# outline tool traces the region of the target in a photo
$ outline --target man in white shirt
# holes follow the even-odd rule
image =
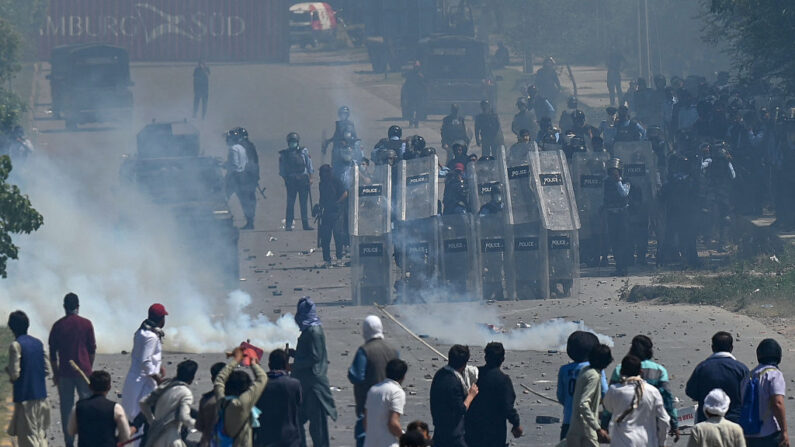
[[[183,428],[193,429],[195,421],[191,416],[191,406],[193,402],[193,396],[189,386],[193,382],[198,366],[194,360],[185,360],[178,365],[176,377],[161,384],[156,389],[140,402],[141,412],[145,415],[148,425],[146,447],[186,447],[180,435]]]
[[[365,406],[365,417],[364,422],[366,433],[364,447],[399,447],[399,438],[403,433],[400,418],[403,413],[406,399],[405,392],[401,386],[406,374],[408,367],[405,361],[398,359],[393,359],[386,364],[386,379],[370,388],[367,394]]]
[[[641,361],[637,356],[629,355],[623,359],[621,366],[621,383],[612,385],[603,399],[603,404],[606,410],[612,414],[609,429],[611,447],[664,447],[671,420],[664,408],[662,397],[658,390],[644,381],[641,377]]]

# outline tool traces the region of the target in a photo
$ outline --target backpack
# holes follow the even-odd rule
[[[213,429],[213,434],[210,443],[210,447],[233,447],[235,441],[245,428],[250,418],[250,415],[244,422],[241,427],[235,435],[231,437],[227,435],[224,428],[225,420],[225,411],[228,405],[228,401],[222,401],[219,406],[219,412],[217,421]]]
[[[770,410],[767,410],[764,415],[760,415],[760,402],[761,378],[767,371],[778,370],[774,367],[769,367],[763,369],[757,373],[751,375],[743,391],[740,418],[738,422],[742,428],[746,436],[758,434],[761,430],[764,420],[769,414]]]

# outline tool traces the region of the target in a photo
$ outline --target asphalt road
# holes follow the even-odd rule
[[[306,253],[315,246],[315,232],[283,232],[284,189],[277,170],[277,151],[283,148],[286,133],[298,130],[318,167],[322,159],[318,143],[324,130],[332,131],[338,105],[348,104],[365,145],[370,148],[399,114],[395,85],[380,85],[379,76],[366,73],[369,67],[358,60],[329,64],[329,56],[296,56],[292,65],[212,65],[208,120],[196,123],[201,130],[203,151],[223,158],[226,150],[220,135],[226,129],[238,125],[246,127],[260,152],[262,175],[269,199],[259,200],[255,231],[240,232],[240,287],[254,298],[247,312],[275,318],[292,310],[300,295],[310,295],[317,302],[328,340],[330,380],[341,417],[330,425],[335,446],[353,446],[353,393],[345,373],[360,342],[360,322],[366,315],[377,312],[373,307],[351,307],[349,268],[320,269],[321,253]],[[691,405],[682,388],[695,364],[709,354],[709,337],[719,329],[735,333],[737,357],[753,367],[755,346],[761,338],[777,335],[774,327],[715,307],[632,304],[617,301],[618,291],[625,282],[588,272],[578,297],[562,300],[396,307],[390,309],[420,333],[430,335],[426,340],[444,352],[458,339],[471,344],[473,364],[481,364],[485,343],[503,336],[483,330],[475,322],[514,328],[520,321],[536,326],[552,318],[579,321],[614,340],[614,356],[619,362],[634,334],[648,334],[654,339],[656,359],[668,367],[680,407]],[[135,132],[152,119],[170,120],[190,117],[192,65],[138,64],[132,67],[136,107],[133,126],[127,127],[89,125],[77,132],[63,132],[63,121],[52,120],[47,113],[49,98],[45,65],[37,75],[36,121],[38,149],[58,162],[65,172],[79,176],[88,200],[115,188],[121,155],[132,152]],[[564,351],[557,350],[557,335],[538,332],[515,336],[525,345],[538,348],[509,350],[505,366],[517,389],[517,404],[526,436],[510,443],[523,446],[555,445],[560,426],[535,424],[536,416],[560,416],[561,407],[522,391],[520,383],[554,397],[557,369],[568,361]],[[404,423],[417,419],[430,421],[428,394],[432,373],[443,365],[443,360],[385,319],[386,339],[396,345],[410,365],[405,387],[409,393]],[[103,349],[103,341],[132,339],[132,333],[121,330],[97,335],[101,351],[96,367],[110,370],[114,378],[114,392],[119,393],[129,364],[129,356]],[[169,374],[184,357],[200,361],[201,371],[194,386],[196,393],[210,389],[208,367],[225,356],[220,353],[165,353]],[[790,357],[794,344],[779,337],[784,349],[784,375],[795,377]],[[438,121],[418,130],[433,145],[438,145]],[[57,410],[53,412],[52,445],[62,445]],[[231,202],[239,226],[243,221],[236,199]],[[648,282],[646,277],[632,276],[629,283]],[[56,410],[57,393],[50,388],[51,403]],[[141,317],[150,298],[142,295]],[[129,317],[134,328],[141,319],[137,315]],[[102,313],[84,315],[100,321]],[[82,176],[90,168],[96,175]]]

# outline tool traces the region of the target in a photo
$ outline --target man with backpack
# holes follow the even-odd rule
[[[218,401],[218,418],[211,443],[211,447],[252,447],[252,422],[257,421],[260,411],[255,409],[255,405],[266,387],[268,381],[266,372],[258,365],[259,359],[255,353],[251,352],[245,353],[239,346],[232,353],[233,358],[218,375],[214,383],[215,396]],[[255,377],[253,382],[248,374],[237,366],[248,363]]]
[[[698,402],[697,423],[706,420],[704,412],[704,400],[708,393],[716,388],[723,389],[732,401],[725,418],[738,424],[740,418],[741,396],[741,383],[749,374],[748,368],[731,354],[733,347],[733,337],[727,332],[722,331],[716,333],[712,338],[712,348],[713,354],[697,365],[687,383],[685,391],[687,396]]]
[[[193,428],[195,421],[191,415],[191,406],[193,402],[193,395],[189,387],[193,381],[198,367],[197,363],[192,360],[186,360],[178,364],[176,377],[161,384],[151,393],[140,402],[141,410],[149,425],[146,435],[145,447],[184,447],[185,445],[181,437],[182,427]]]
[[[747,447],[789,447],[789,442],[785,406],[786,382],[778,366],[782,358],[782,347],[773,339],[768,338],[761,341],[756,350],[757,359],[759,364],[746,378],[743,382],[743,398],[739,423],[744,430]]]

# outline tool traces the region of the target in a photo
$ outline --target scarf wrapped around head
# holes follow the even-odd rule
[[[312,326],[318,326],[322,324],[316,312],[316,305],[308,296],[304,296],[299,300],[295,317],[295,321],[301,331],[303,331]]]
[[[380,318],[374,315],[370,315],[365,318],[362,327],[363,337],[365,341],[378,338],[379,339],[383,339],[383,326]]]
[[[158,327],[157,323],[156,323],[148,319],[144,320],[139,328],[148,331],[155,333],[161,341],[165,337],[165,333],[162,328]]]

